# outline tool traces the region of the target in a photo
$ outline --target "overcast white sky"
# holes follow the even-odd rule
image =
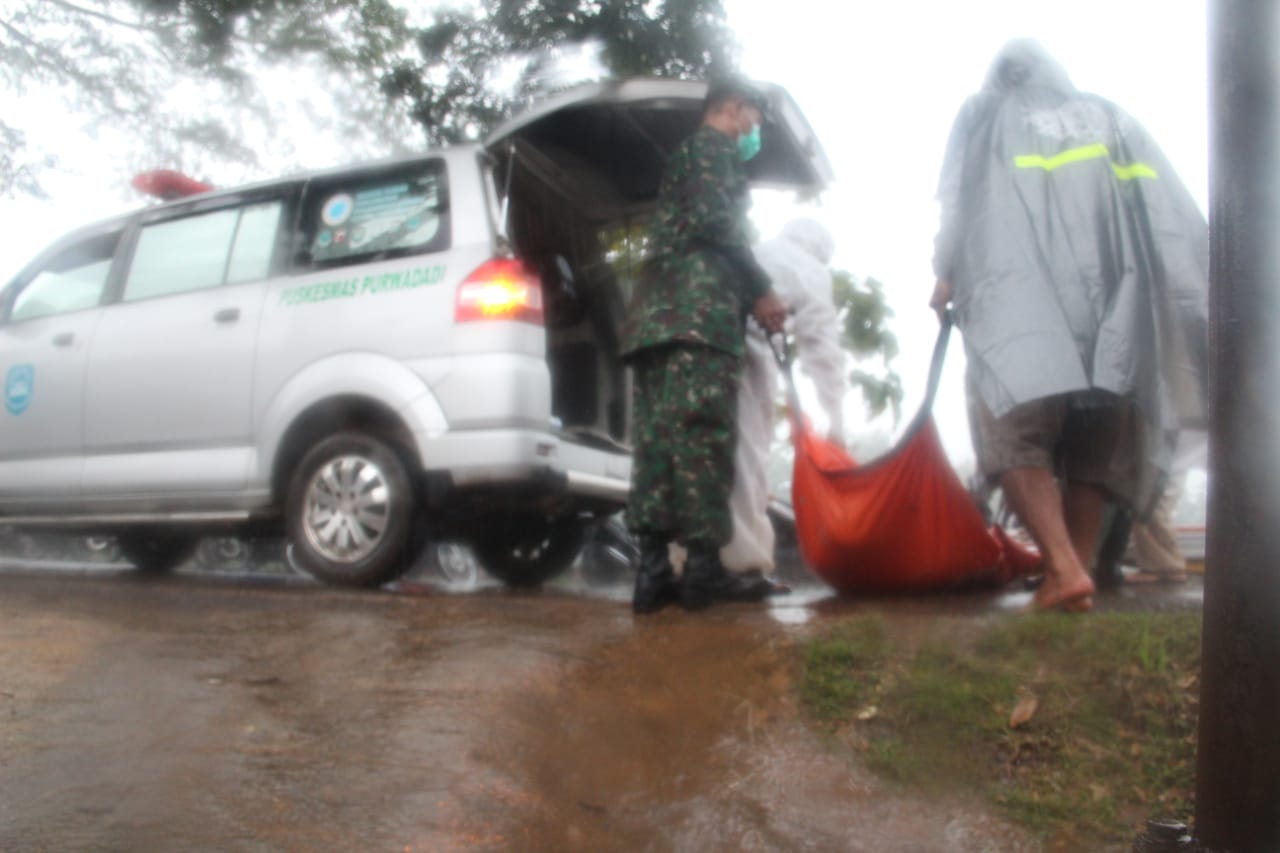
[[[1202,208],[1207,207],[1206,32],[1204,0],[1078,0],[1067,3],[1032,0],[899,0],[787,0],[725,0],[731,22],[740,40],[745,73],[786,86],[810,119],[835,167],[837,182],[815,214],[837,234],[836,265],[883,281],[889,289],[903,352],[897,364],[908,391],[907,413],[918,403],[937,324],[925,305],[932,286],[930,262],[937,211],[933,197],[944,144],[953,118],[964,99],[979,87],[990,59],[1009,37],[1034,36],[1062,61],[1078,87],[1110,97],[1144,124],[1159,142]],[[35,137],[58,141],[75,173],[49,176],[50,201],[0,201],[0,232],[5,235],[0,262],[0,280],[5,280],[39,248],[70,228],[139,204],[122,190],[109,162],[111,139],[91,140],[76,118],[42,104],[24,104]],[[959,463],[972,455],[964,416],[961,349],[954,342],[936,411],[949,454]],[[755,218],[763,235],[772,235],[797,209],[789,200],[771,197],[758,200]],[[313,153],[298,149],[310,166],[332,165],[340,148],[331,140],[315,140]],[[243,176],[213,175],[218,184],[235,184]],[[849,423],[858,424],[862,410],[853,407]]]

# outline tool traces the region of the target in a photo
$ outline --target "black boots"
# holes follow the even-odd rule
[[[632,606],[634,614],[654,613],[677,600],[687,611],[701,610],[717,602],[760,602],[770,596],[789,592],[788,588],[765,577],[759,572],[747,573],[741,576],[729,573],[720,562],[718,548],[689,546],[682,578],[677,579],[669,560],[667,543],[653,537],[641,537]]]
[[[761,602],[772,593],[768,583],[756,582],[733,575],[724,568],[720,561],[717,549],[690,545],[681,581],[680,602],[686,610],[701,610],[717,602]]]
[[[653,613],[680,599],[680,586],[669,561],[667,543],[652,537],[640,537],[640,548],[632,604],[634,614]]]

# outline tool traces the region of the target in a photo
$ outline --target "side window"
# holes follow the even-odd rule
[[[305,265],[329,267],[362,262],[376,259],[439,251],[449,247],[449,219],[444,160],[430,160],[386,171],[353,176],[347,179],[317,181],[308,188],[303,207],[303,233],[304,249],[299,259]]]
[[[231,284],[244,283],[261,279],[269,276],[272,257],[275,250],[283,206],[277,202],[251,206],[242,210],[225,282]]]
[[[226,283],[243,283],[263,278],[269,273],[282,207],[280,201],[216,211],[148,225],[142,228],[123,292],[123,300],[128,302],[216,287]]]
[[[88,239],[59,253],[18,289],[9,318],[11,322],[16,322],[95,307],[100,304],[120,235],[115,233]]]

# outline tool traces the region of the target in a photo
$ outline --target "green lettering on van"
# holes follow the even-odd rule
[[[393,272],[348,279],[321,282],[316,284],[287,288],[281,291],[281,303],[290,306],[349,298],[369,294],[378,294],[440,283],[444,280],[447,269],[446,265],[435,265],[428,267],[419,267],[398,272]]]

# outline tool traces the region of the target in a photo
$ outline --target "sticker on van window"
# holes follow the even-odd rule
[[[285,289],[281,291],[281,302],[286,305],[296,305],[323,302],[339,299],[346,299],[369,295],[377,295],[438,284],[445,279],[447,265],[434,265],[429,267],[420,267],[399,271],[340,279]]]
[[[20,415],[28,409],[34,389],[34,367],[28,363],[11,366],[6,377],[4,397],[6,410],[13,415]]]
[[[354,207],[353,198],[348,194],[342,193],[329,198],[324,204],[322,210],[322,219],[325,224],[331,227],[335,227],[344,223],[350,218]]]
[[[320,227],[312,239],[311,251],[314,262],[328,262],[342,260],[355,255],[416,248],[428,245],[440,231],[442,227],[439,176],[432,172],[406,178],[397,178],[325,197],[319,208]]]

